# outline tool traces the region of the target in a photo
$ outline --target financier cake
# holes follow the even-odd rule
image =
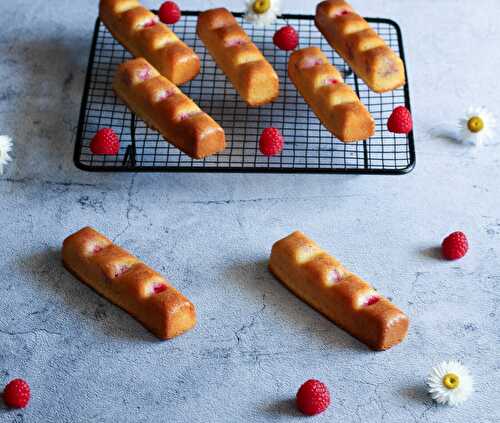
[[[305,100],[327,129],[343,142],[350,142],[364,140],[372,136],[375,131],[375,123],[373,118],[351,87],[344,83],[342,76],[318,47],[309,47],[294,52],[290,57],[288,67],[289,77]]]
[[[386,350],[401,342],[407,335],[409,320],[405,314],[358,276],[350,272],[336,259],[324,251],[313,241],[297,230],[273,245],[269,265],[271,272],[295,294],[342,328],[374,350]]]
[[[229,79],[236,90],[249,106],[260,106],[271,102],[279,96],[279,77],[271,65],[252,41],[230,12],[225,7],[206,11],[198,16],[197,33],[216,63]]]
[[[168,339],[175,337],[193,328],[196,322],[195,306],[168,282],[165,278],[125,250],[114,244],[107,238],[92,228],[85,227],[64,240],[62,250],[63,265],[80,280],[94,289],[100,294],[132,315],[159,338]]]
[[[193,50],[177,37],[175,33],[165,24],[159,21],[159,17],[143,6],[138,0],[101,0],[99,6],[99,14],[102,21],[115,38],[119,42],[136,57],[144,57],[163,75],[175,84],[180,85],[193,79],[200,72],[200,59]]]
[[[167,78],[159,74],[157,70],[143,58],[138,58],[126,62],[118,66],[113,82],[113,88],[116,93],[132,110],[152,127],[158,130],[166,140],[194,159],[201,159],[225,149],[225,133],[221,126],[217,123],[206,113],[201,110],[196,103],[187,96]]]
[[[365,19],[356,13],[352,7],[344,0],[327,0],[318,4],[315,19],[315,24],[333,48],[339,53],[352,69],[373,91],[381,93],[393,90],[405,84],[405,72],[404,65],[401,59],[371,27]]]

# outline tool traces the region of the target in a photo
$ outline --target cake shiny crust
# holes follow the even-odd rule
[[[229,79],[234,87],[249,106],[260,106],[271,102],[279,96],[279,77],[271,65],[237,22],[233,15],[225,7],[206,11],[199,15],[197,25],[197,34],[217,64]]]
[[[360,141],[371,137],[375,131],[375,122],[371,115],[351,88],[343,82],[343,78],[336,68],[330,63],[324,53],[317,47],[309,47],[294,52],[290,57],[288,65],[288,73],[290,78],[299,92],[326,128],[340,140],[344,142]]]
[[[404,64],[400,58],[370,26],[364,18],[358,15],[345,0],[327,0],[318,4],[315,19],[315,24],[330,44],[344,59],[358,76],[374,91],[380,93],[390,91],[405,84],[405,75]]]
[[[163,76],[150,64],[143,57],[125,62],[118,67],[113,82],[113,88],[118,96],[139,116],[151,126],[157,130],[172,144],[194,159],[201,159],[225,149],[225,136],[223,128],[203,111],[173,83]]]
[[[323,250],[315,243],[300,232],[296,231],[273,245],[269,266],[272,273],[295,294],[315,308],[339,326],[374,350],[386,350],[399,343],[406,337],[409,323],[408,317],[388,300],[376,292],[369,284],[350,272],[339,262]]]
[[[175,84],[180,85],[193,79],[200,72],[200,60],[194,51],[178,38],[176,34],[166,25],[159,21],[158,16],[142,6],[138,0],[100,0],[99,11],[101,20],[116,39],[136,57],[144,57],[163,75]]]
[[[110,301],[122,308],[133,316],[158,337],[162,339],[169,339],[179,335],[191,329],[196,323],[195,307],[191,302],[172,286],[168,283],[166,279],[146,265],[137,258],[114,244],[104,236],[90,227],[85,227],[64,240],[62,251],[63,264],[68,270],[83,282],[91,287]]]

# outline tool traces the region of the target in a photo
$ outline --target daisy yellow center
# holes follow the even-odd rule
[[[257,14],[263,14],[267,12],[270,8],[271,4],[270,5],[270,0],[256,0],[253,4],[253,11]]]
[[[476,133],[480,132],[484,127],[484,122],[482,118],[478,116],[473,116],[475,117],[470,118],[467,123],[468,128],[471,132]]]
[[[447,373],[443,378],[443,383],[446,388],[451,389],[455,389],[459,386],[460,382],[460,379],[458,375],[453,373]]]

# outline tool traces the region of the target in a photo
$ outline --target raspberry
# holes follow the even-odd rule
[[[449,235],[443,240],[442,245],[442,253],[445,258],[449,260],[456,260],[461,258],[465,256],[469,248],[468,241],[466,235],[462,232],[458,231]]]
[[[118,154],[120,147],[120,141],[118,137],[114,131],[110,128],[103,128],[98,131],[92,140],[90,144],[90,149],[93,154],[102,155],[114,155]]]
[[[181,10],[175,2],[171,1],[166,1],[161,5],[159,12],[159,17],[162,22],[168,24],[174,24],[180,20],[181,16]]]
[[[28,383],[21,379],[15,379],[8,383],[4,390],[3,395],[4,401],[7,406],[13,408],[22,408],[26,407],[30,399],[30,389]]]
[[[293,27],[289,25],[282,28],[275,33],[273,39],[274,44],[279,48],[286,51],[293,50],[296,48],[299,42],[299,37],[297,31]]]
[[[260,137],[259,143],[259,147],[262,154],[266,156],[273,156],[279,154],[282,150],[284,145],[284,141],[283,137],[281,133],[278,129],[274,128],[265,128]]]
[[[310,416],[324,412],[330,404],[330,395],[326,385],[319,381],[318,380],[310,379],[303,384],[298,390],[296,398],[296,403],[299,410],[303,413]]]
[[[412,117],[410,112],[405,106],[400,106],[395,108],[389,118],[387,123],[387,127],[390,132],[402,134],[406,134],[412,131],[413,126]]]

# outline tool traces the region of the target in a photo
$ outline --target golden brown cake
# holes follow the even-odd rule
[[[100,0],[99,10],[101,20],[116,39],[136,57],[144,57],[163,75],[175,84],[180,85],[195,78],[200,69],[200,60],[194,51],[178,38],[176,34],[165,24],[159,21],[158,16],[142,6],[138,0]]]
[[[370,26],[364,18],[358,15],[345,0],[327,0],[318,4],[315,19],[316,25],[330,44],[344,59],[358,76],[374,91],[380,93],[390,91],[405,84],[405,75],[404,64],[400,58]]]
[[[294,52],[290,57],[288,65],[288,75],[302,96],[326,128],[340,140],[344,142],[360,141],[371,137],[375,131],[375,122],[371,115],[351,88],[343,82],[343,78],[338,71],[328,60],[324,53],[317,47],[309,47]]]
[[[115,245],[103,235],[89,227],[85,227],[64,240],[62,251],[63,265],[80,280],[94,289],[110,301],[125,310],[161,339],[169,339],[179,335],[191,329],[196,324],[196,315],[194,305],[170,284],[166,279],[135,257],[123,249]]]
[[[118,68],[113,81],[113,87],[116,93],[128,106],[134,112],[152,127],[159,131],[167,140],[192,158],[200,159],[224,150],[225,146],[225,137],[224,130],[207,114],[200,109],[191,99],[181,92],[179,88],[162,75],[142,57],[122,63]]]
[[[216,63],[229,79],[234,87],[249,106],[260,106],[271,102],[279,96],[279,80],[277,74],[271,65],[237,22],[233,15],[225,7],[206,11],[199,15],[197,26],[197,33]]]
[[[374,350],[386,350],[399,343],[406,337],[409,323],[408,317],[388,300],[379,294],[365,281],[350,272],[338,261],[323,250],[313,241],[300,232],[296,231],[273,245],[269,266],[272,273],[286,286],[298,296],[342,328]]]

